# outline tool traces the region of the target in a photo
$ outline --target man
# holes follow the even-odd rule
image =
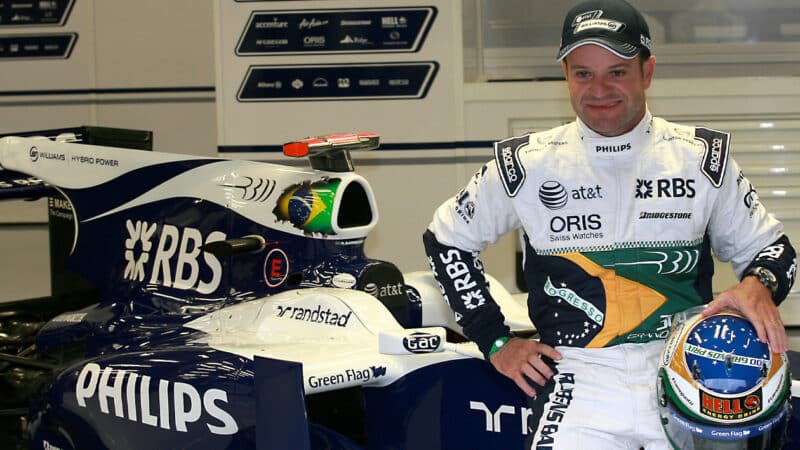
[[[738,309],[755,325],[759,338],[777,352],[787,351],[787,337],[776,306],[788,293],[796,275],[796,254],[778,221],[769,216],[729,153],[728,133],[670,123],[651,115],[644,99],[655,69],[648,26],[640,13],[623,0],[590,0],[571,9],[565,18],[559,54],[577,121],[541,133],[509,138],[495,144],[495,159],[484,166],[460,193],[438,208],[423,239],[432,269],[465,334],[476,342],[488,361],[529,396],[532,409],[529,438],[530,448],[666,448],[655,405],[656,369],[673,313],[707,302],[706,315],[728,307]],[[512,336],[488,290],[478,253],[505,233],[520,227],[524,233],[525,262],[529,314],[540,335],[539,342]],[[711,282],[713,271],[712,249],[721,261],[730,261],[741,282],[713,299]],[[468,263],[470,274],[447,269],[456,261]]]

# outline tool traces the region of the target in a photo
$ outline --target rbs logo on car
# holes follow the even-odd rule
[[[203,252],[201,268],[200,246],[206,243],[227,239],[225,233],[214,231],[204,238],[199,229],[189,227],[181,228],[168,224],[157,224],[139,220],[133,221],[129,219],[125,222],[129,238],[125,239],[125,251],[124,256],[126,263],[123,275],[124,279],[134,281],[147,281],[152,284],[157,284],[172,288],[186,290],[194,290],[202,294],[212,293],[218,288],[222,277],[222,264],[212,253]],[[200,274],[210,272],[210,277],[203,278]]]

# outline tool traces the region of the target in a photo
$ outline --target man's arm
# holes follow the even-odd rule
[[[423,236],[423,242],[433,274],[439,283],[443,296],[455,314],[456,320],[462,327],[465,335],[477,344],[487,361],[495,339],[503,337],[511,337],[510,328],[504,324],[504,318],[499,307],[491,296],[478,253],[468,252],[440,243],[432,231],[426,230]]]
[[[788,238],[784,235],[773,243],[761,250],[745,270],[741,282],[735,286],[723,292],[707,306],[703,313],[707,316],[718,312],[724,308],[733,308],[741,312],[754,325],[760,341],[768,342],[773,352],[784,352],[788,350],[788,338],[777,307],[787,296],[795,280],[797,267],[796,253]]]
[[[439,283],[443,296],[455,313],[457,322],[462,326],[465,335],[476,343],[487,360],[501,373],[510,378],[529,396],[536,396],[536,391],[528,380],[542,386],[554,373],[542,356],[555,360],[561,359],[561,355],[553,348],[537,341],[513,337],[509,328],[504,323],[504,317],[499,307],[491,296],[478,253],[468,252],[440,243],[432,231],[426,230],[423,236],[425,248],[434,276]]]

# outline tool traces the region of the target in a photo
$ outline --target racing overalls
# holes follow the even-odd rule
[[[762,250],[783,236],[781,223],[767,213],[752,186],[729,155],[728,133],[676,124],[652,116],[649,112],[631,132],[617,137],[600,137],[579,120],[544,132],[506,139],[495,144],[495,158],[473,175],[467,186],[437,209],[424,239],[431,267],[465,334],[478,344],[485,356],[497,337],[510,335],[501,313],[487,291],[478,253],[512,229],[523,231],[525,280],[528,288],[528,313],[543,342],[556,348],[564,357],[554,366],[557,373],[532,402],[531,448],[661,448],[665,446],[655,406],[655,382],[659,356],[673,313],[712,300],[713,251],[719,260],[731,262],[738,277]],[[453,264],[463,264],[470,271],[455,270]]]

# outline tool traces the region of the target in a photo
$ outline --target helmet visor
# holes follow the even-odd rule
[[[772,417],[756,423],[740,424],[733,426],[717,426],[693,421],[684,417],[669,404],[662,411],[662,423],[666,434],[672,446],[677,449],[688,450],[756,450],[780,449],[783,444],[789,415],[789,403],[787,402]]]

